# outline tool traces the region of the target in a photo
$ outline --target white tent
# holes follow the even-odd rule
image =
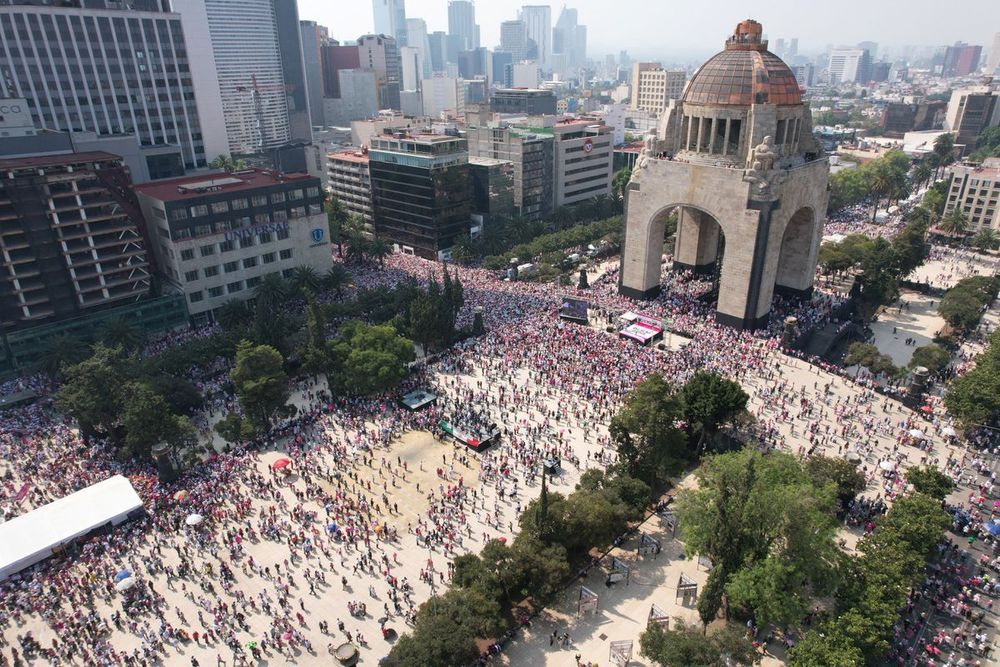
[[[143,507],[143,503],[127,478],[117,475],[0,524],[0,581],[48,557],[73,540],[101,527],[120,524]]]

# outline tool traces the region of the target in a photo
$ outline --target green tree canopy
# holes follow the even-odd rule
[[[407,374],[407,364],[416,358],[411,341],[398,335],[394,327],[387,325],[368,325],[358,321],[350,321],[341,327],[333,344],[332,350],[336,361],[336,382],[339,390],[346,393],[366,395],[394,389]]]
[[[237,395],[244,412],[258,431],[264,433],[270,429],[273,419],[285,410],[290,393],[288,385],[288,378],[283,367],[284,361],[279,351],[267,345],[255,345],[245,339],[237,345],[236,364],[230,375]]]
[[[856,464],[839,457],[830,457],[819,455],[808,456],[804,463],[805,470],[816,486],[823,486],[833,483],[842,510],[846,510],[848,505],[866,486],[865,477]]]
[[[120,418],[125,396],[123,392],[127,378],[124,355],[121,348],[109,348],[98,342],[94,348],[93,355],[77,364],[64,368],[65,382],[56,397],[56,405],[60,410],[76,419],[85,435],[100,432],[111,435]]]
[[[683,413],[692,433],[699,433],[699,449],[711,435],[715,433],[721,425],[728,422],[745,411],[749,396],[737,382],[724,378],[716,373],[705,371],[697,371],[681,388],[680,395],[683,402]]]
[[[875,345],[858,342],[853,342],[848,348],[844,361],[845,365],[849,366],[858,365],[864,367],[877,374],[882,373],[889,375],[895,375],[898,370],[888,355],[881,354]]]
[[[672,627],[668,629],[656,624],[649,626],[640,636],[640,653],[662,667],[727,667],[757,665],[762,658],[746,634],[738,628],[729,625],[708,635],[702,633],[700,629],[686,625],[679,617],[671,623]]]
[[[954,490],[955,484],[952,478],[944,474],[935,466],[910,467],[906,472],[906,478],[908,483],[912,484],[915,490],[930,497],[943,500]]]
[[[143,383],[133,382],[126,385],[124,407],[121,418],[125,433],[124,444],[129,455],[149,459],[151,448],[160,442],[165,442],[178,447],[185,447],[196,442],[195,430],[187,418],[173,414],[166,400],[150,386]]]
[[[915,368],[919,366],[925,367],[933,373],[937,373],[943,370],[947,366],[950,361],[951,357],[949,352],[940,346],[932,343],[915,349],[911,358],[909,365],[910,368]]]

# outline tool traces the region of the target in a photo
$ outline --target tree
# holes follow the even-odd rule
[[[301,298],[306,298],[307,293],[315,294],[322,287],[322,278],[316,269],[308,265],[300,265],[292,270],[291,276],[288,287],[290,292]]]
[[[970,223],[968,218],[957,205],[943,217],[938,225],[938,229],[943,233],[953,237],[961,237],[965,235],[969,229]]]
[[[107,347],[120,347],[127,353],[137,350],[142,342],[142,333],[126,319],[119,317],[106,320],[100,327],[98,337]]]
[[[631,176],[631,169],[626,166],[614,173],[612,184],[612,188],[619,200],[624,201],[626,195],[625,195]]]
[[[370,241],[359,231],[350,234],[347,239],[347,259],[359,264],[364,262],[369,255]]]
[[[683,401],[673,388],[661,375],[653,374],[644,380],[626,397],[624,406],[612,420],[609,427],[611,436],[617,447],[619,464],[624,472],[649,484],[650,488],[659,489],[670,475],[678,473],[690,459],[692,453],[688,446],[688,440],[681,423],[684,412]]]
[[[452,260],[460,264],[467,265],[479,256],[476,248],[476,244],[468,233],[463,233],[455,239],[452,248]]]
[[[938,306],[938,313],[950,326],[963,330],[971,330],[977,326],[982,316],[984,307],[983,298],[972,289],[957,286],[945,292]]]
[[[719,427],[745,411],[749,396],[738,383],[711,372],[697,371],[683,386],[680,393],[684,407],[684,418],[688,423],[691,434],[699,433],[698,450],[702,449],[708,439],[717,432]]]
[[[188,419],[173,414],[164,398],[148,385],[136,381],[125,386],[125,394],[128,398],[124,403],[121,419],[125,434],[124,439],[125,451],[128,455],[149,459],[151,447],[160,442],[166,442],[179,448],[190,444],[196,441],[195,430]]]
[[[871,244],[870,250],[865,254],[861,261],[862,272],[860,277],[862,284],[860,298],[862,311],[866,319],[870,318],[880,306],[890,303],[895,299],[898,293],[898,279],[901,277],[898,272],[899,263],[895,250],[889,241],[881,237],[874,240]]]
[[[235,299],[228,300],[220,306],[215,315],[217,321],[224,330],[229,331],[233,331],[246,327],[253,319],[253,313],[245,300]]]
[[[967,427],[989,424],[1000,410],[1000,334],[994,333],[991,337],[991,344],[987,351],[978,358],[976,366],[970,371],[956,378],[949,384],[945,397],[945,404],[949,412]]]
[[[312,374],[329,373],[333,371],[335,356],[331,345],[327,338],[326,320],[321,307],[317,303],[314,297],[310,294],[307,298],[306,315],[306,341],[301,355],[303,368]]]
[[[913,177],[914,184],[918,187],[924,184],[929,180],[933,173],[932,169],[926,162],[921,162],[914,168]]]
[[[327,217],[330,237],[333,242],[337,243],[338,249],[338,256],[343,256],[344,228],[348,218],[347,212],[343,205],[336,197],[329,195],[324,206]]]
[[[204,402],[202,394],[194,384],[186,379],[169,375],[161,374],[148,379],[148,383],[152,390],[164,398],[171,412],[181,415],[192,415],[203,406]]]
[[[915,349],[911,358],[909,365],[911,369],[920,366],[925,367],[933,373],[938,373],[944,369],[950,362],[950,353],[943,348],[935,344],[929,344]]]
[[[273,420],[285,407],[290,394],[288,386],[288,378],[283,368],[284,361],[280,352],[271,346],[263,345],[255,345],[243,339],[237,346],[235,367],[230,374],[236,393],[244,412],[259,432],[266,433],[270,428]]]
[[[788,651],[788,665],[796,667],[811,667],[821,665],[825,667],[856,667],[865,663],[864,656],[859,648],[844,634],[834,627],[832,632],[823,633],[816,631],[809,632]]]
[[[368,249],[369,256],[378,263],[380,267],[384,267],[386,257],[392,254],[392,248],[383,238],[375,238],[370,243]]]
[[[888,355],[881,354],[875,345],[857,342],[853,342],[849,347],[843,363],[847,366],[858,365],[867,368],[873,373],[878,374],[895,375],[898,370]]]
[[[236,443],[253,439],[256,435],[256,431],[250,420],[241,418],[239,415],[231,413],[215,424],[214,429],[224,440],[230,443]]]
[[[88,355],[88,347],[81,341],[66,334],[59,334],[49,338],[46,342],[42,357],[42,367],[50,378],[57,378],[62,376],[65,368],[82,362]]]
[[[70,415],[79,422],[81,431],[85,436],[100,432],[111,435],[120,418],[124,400],[123,390],[126,380],[123,351],[119,348],[109,348],[98,342],[91,357],[75,365],[66,367],[64,371],[65,380],[56,397],[56,404],[60,411]]]
[[[657,624],[651,625],[640,635],[640,651],[643,656],[664,667],[686,666],[709,667],[731,667],[735,665],[756,665],[761,661],[761,657],[746,634],[735,627],[727,626],[707,636],[698,629],[687,625],[682,619],[676,618],[669,629]]]
[[[342,325],[332,348],[335,358],[338,388],[345,393],[365,395],[387,391],[396,387],[407,374],[407,364],[415,359],[412,341],[398,335],[391,325],[368,325],[354,320]]]
[[[831,590],[836,580],[840,555],[835,542],[837,524],[835,486],[831,483],[817,487],[795,457],[782,453],[763,455],[754,448],[707,457],[696,471],[697,489],[685,489],[678,494],[676,510],[685,534],[685,547],[689,555],[702,554],[710,558],[714,566],[712,576],[718,578],[731,602],[754,613],[760,623],[796,623],[808,612],[811,597]],[[715,611],[710,609],[700,610],[703,619]]]
[[[343,289],[351,284],[351,278],[343,264],[335,263],[331,267],[323,276],[323,288],[334,291],[338,298],[342,296]]]
[[[264,276],[255,289],[254,318],[253,327],[254,340],[259,344],[271,346],[279,350],[284,349],[288,343],[286,336],[288,327],[285,312],[285,303],[289,295],[289,287],[279,273],[272,273]]]
[[[804,466],[806,471],[816,486],[822,486],[833,483],[841,511],[846,511],[850,502],[866,487],[866,480],[864,475],[858,468],[857,464],[844,459],[817,455],[807,457]]]
[[[911,467],[906,472],[906,478],[908,483],[913,485],[915,490],[928,496],[942,501],[955,489],[955,484],[952,478],[943,473],[936,466],[924,466],[922,467]]]
[[[983,226],[971,239],[970,243],[975,247],[983,251],[994,250],[1000,247],[1000,238],[994,230]]]
[[[945,133],[940,135],[934,140],[933,153],[936,158],[937,166],[938,170],[948,166],[954,162],[955,158],[955,137],[950,133]]]
[[[897,265],[897,276],[903,277],[908,275],[924,263],[929,255],[930,247],[925,240],[928,225],[925,221],[911,217],[904,229],[892,239],[891,246]],[[925,210],[918,208],[914,210]]]
[[[246,165],[244,161],[240,159],[233,159],[231,156],[220,154],[210,162],[208,166],[213,169],[223,169],[230,173],[246,169]]]

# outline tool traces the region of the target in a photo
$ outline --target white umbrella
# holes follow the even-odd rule
[[[118,582],[115,587],[117,591],[122,592],[126,591],[132,588],[138,581],[133,577],[128,577]]]
[[[947,426],[942,429],[942,433],[946,436],[953,437],[957,435],[957,431],[951,426]]]
[[[191,514],[186,518],[185,523],[189,526],[194,526],[198,525],[203,521],[203,517],[199,514]]]
[[[917,429],[912,429],[908,431],[908,432],[911,437],[919,439],[923,438],[924,434],[921,430]]]
[[[896,469],[896,465],[890,461],[886,460],[880,463],[879,465],[881,469],[888,472]]]

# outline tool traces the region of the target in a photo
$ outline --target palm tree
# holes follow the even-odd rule
[[[223,169],[230,173],[242,170],[246,168],[246,165],[244,161],[240,159],[234,159],[230,156],[220,154],[209,163],[209,167],[215,169]]]
[[[338,298],[342,295],[342,289],[350,284],[351,278],[343,264],[335,263],[330,268],[323,277],[323,285],[325,289],[334,290]]]
[[[370,242],[368,248],[368,255],[377,262],[383,268],[386,257],[392,254],[392,249],[384,239],[376,238]]]
[[[303,265],[293,269],[293,273],[290,280],[292,290],[296,293],[304,298],[307,291],[315,294],[321,286],[322,281],[321,277],[314,267]]]
[[[357,263],[363,263],[369,252],[369,241],[359,232],[350,235],[347,240],[347,258]]]
[[[279,307],[284,301],[288,292],[288,287],[285,281],[278,272],[265,275],[257,286],[254,293],[256,304],[255,308],[259,311],[262,308],[270,309]]]
[[[913,176],[914,190],[918,189],[926,183],[930,178],[933,172],[929,164],[922,162],[916,166],[913,172]]]
[[[970,241],[972,245],[984,251],[996,249],[1000,243],[1000,236],[992,229],[984,227],[975,234]]]
[[[946,167],[954,162],[954,149],[955,141],[954,136],[950,133],[946,133],[938,136],[935,140],[933,148],[933,154],[937,157],[938,169]]]
[[[224,330],[231,331],[241,327],[249,323],[252,318],[252,312],[245,301],[237,299],[230,299],[223,304],[215,313],[215,319]]]
[[[893,185],[891,175],[887,169],[881,166],[876,168],[871,177],[870,184],[871,192],[875,198],[872,216],[872,222],[874,222],[883,195],[888,195]]]
[[[137,349],[142,341],[142,333],[134,326],[124,318],[116,317],[103,323],[100,328],[98,338],[109,347],[115,347],[119,346],[127,353]]]
[[[331,240],[337,244],[338,248],[338,256],[343,257],[344,228],[348,215],[341,202],[334,195],[329,195],[325,203],[325,208],[328,221],[328,226]]]
[[[66,334],[60,334],[50,338],[46,343],[42,358],[42,367],[50,378],[55,378],[60,376],[65,367],[80,363],[89,356],[89,349],[84,343]]]
[[[938,225],[938,229],[949,236],[956,237],[964,236],[969,228],[970,223],[966,215],[957,207],[955,207],[943,217]]]
[[[572,209],[566,206],[560,206],[552,213],[551,221],[554,227],[558,230],[564,229],[573,224],[575,216],[574,215]]]

